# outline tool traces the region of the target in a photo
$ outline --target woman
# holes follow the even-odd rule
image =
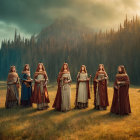
[[[11,66],[10,69],[8,76],[7,83],[7,91],[6,100],[5,104],[6,108],[11,108],[15,106],[18,106],[19,104],[19,79],[18,75],[16,71],[16,67],[15,66]]]
[[[29,64],[25,64],[24,68],[22,72],[21,85],[21,105],[24,106],[32,106],[31,100],[32,90],[32,80],[30,76],[30,69]]]
[[[77,76],[77,82],[76,95],[75,108],[81,109],[83,108],[87,108],[88,106],[88,99],[90,99],[90,93],[89,82],[90,78],[88,78],[87,69],[86,71],[86,66],[84,65],[82,65],[80,71]]]
[[[123,115],[131,113],[130,103],[129,98],[129,85],[130,83],[129,78],[127,74],[124,66],[122,65],[118,67],[118,75],[117,73],[114,85],[114,94],[112,103],[111,112],[117,114]]]
[[[37,105],[37,109],[40,110],[47,109],[49,107],[48,104],[49,103],[50,103],[49,97],[48,93],[47,88],[48,77],[44,67],[43,63],[39,63],[37,67],[36,71],[34,75],[35,84],[34,87],[33,102],[34,103],[38,104]]]
[[[54,107],[57,110],[62,111],[66,112],[64,111],[69,111],[70,109],[70,101],[71,89],[70,85],[71,81],[71,77],[68,65],[67,63],[64,63],[60,71],[57,79],[58,87],[56,97],[53,105],[53,109]]]
[[[107,106],[109,106],[108,98],[107,87],[107,81],[108,77],[106,72],[105,71],[104,66],[103,64],[99,64],[99,67],[96,73],[94,80],[94,101],[95,109],[100,110],[106,110],[107,108]]]

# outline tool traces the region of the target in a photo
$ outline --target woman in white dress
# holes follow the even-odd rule
[[[77,82],[76,95],[75,108],[81,109],[83,108],[87,108],[88,106],[88,99],[90,99],[90,93],[89,82],[90,78],[88,78],[88,74],[86,68],[86,66],[84,65],[82,65],[80,71],[77,76]]]
[[[62,111],[66,112],[64,111],[69,111],[70,109],[71,104],[70,106],[71,90],[71,84],[70,86],[71,81],[71,77],[68,65],[67,63],[64,63],[60,71],[57,79],[58,85],[57,93],[56,96],[53,106],[56,110]]]

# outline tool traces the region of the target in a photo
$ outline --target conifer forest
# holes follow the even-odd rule
[[[76,81],[76,77],[81,65],[83,64],[87,66],[87,70],[89,75],[95,76],[96,71],[100,63],[104,64],[107,73],[109,77],[109,81],[114,81],[117,70],[118,65],[122,64],[125,66],[131,82],[131,84],[137,85],[140,84],[140,23],[140,19],[136,16],[131,20],[125,19],[123,24],[121,23],[118,27],[118,29],[112,29],[104,31],[95,31],[91,28],[87,27],[75,19],[73,18],[63,18],[55,20],[51,25],[45,28],[39,33],[35,35],[32,35],[30,39],[23,38],[19,35],[15,29],[14,40],[3,40],[1,44],[0,55],[0,70],[2,74],[0,76],[0,80],[6,80],[10,65],[15,65],[17,69],[18,74],[20,75],[22,71],[25,64],[30,64],[32,78],[35,71],[38,63],[40,62],[44,63],[50,82],[56,81],[57,76],[60,69],[63,63],[68,62],[73,81]]]

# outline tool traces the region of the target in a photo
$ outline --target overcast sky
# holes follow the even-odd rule
[[[94,29],[107,29],[113,27],[115,28],[118,27],[119,23],[123,21],[127,13],[129,19],[136,15],[140,16],[140,0],[0,0],[0,44],[3,39],[13,39],[14,35],[14,33],[15,27],[19,33],[20,32],[21,36],[30,37],[31,34],[38,33],[42,28],[47,26],[51,24],[56,18],[67,16],[71,16],[76,18],[82,22],[83,22],[88,26],[92,27]]]

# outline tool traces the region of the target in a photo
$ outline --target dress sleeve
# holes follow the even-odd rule
[[[71,81],[70,82],[72,81],[71,76],[69,73],[69,78],[67,78]]]
[[[57,79],[57,83],[60,84],[60,83],[61,75],[60,77],[61,73],[59,72]]]
[[[108,76],[106,72],[105,73],[105,79],[108,79]]]
[[[10,76],[9,75],[11,74],[8,74],[7,80],[7,84],[11,84],[12,82],[10,80]]]
[[[77,77],[77,82],[79,80],[80,76],[80,72],[78,72]]]
[[[96,74],[94,78],[94,81],[95,83],[98,77],[98,72],[96,72]]]
[[[130,83],[129,76],[127,74],[124,78],[125,80],[121,82],[121,85],[129,85]]]
[[[115,78],[114,87],[115,87],[119,86],[117,84],[117,80],[118,82],[117,75]]]
[[[36,80],[37,74],[35,72],[34,76],[34,80]]]
[[[23,74],[22,73],[21,80],[25,81],[26,79],[27,81],[27,75]]]
[[[48,81],[49,81],[48,76],[46,71],[45,73],[45,80]]]
[[[127,74],[126,83],[128,86],[130,84],[130,80],[128,75]]]
[[[86,80],[88,77],[88,73],[86,73]]]

